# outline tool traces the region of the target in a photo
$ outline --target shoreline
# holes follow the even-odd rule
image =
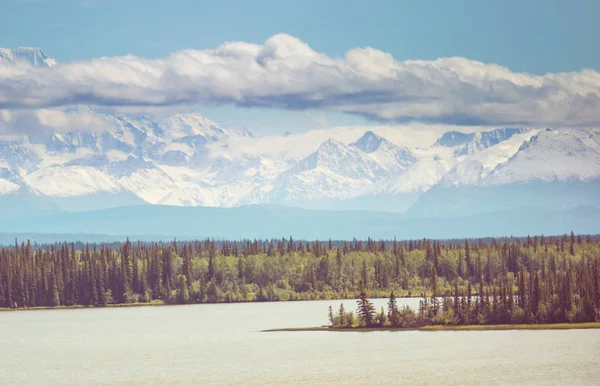
[[[154,300],[150,302],[142,303],[118,303],[102,305],[81,305],[59,306],[38,306],[34,307],[4,308],[0,307],[0,312],[32,311],[55,310],[97,309],[108,308],[133,307],[162,306],[180,306],[191,305],[214,304],[231,304],[266,303],[300,302],[321,301],[334,301],[357,300],[359,296],[351,298],[317,299],[280,300],[264,301],[255,301],[217,302],[191,303],[179,304],[181,303],[166,303],[161,300]],[[403,296],[397,296],[397,299],[402,299],[423,298],[419,295]],[[387,299],[387,297],[375,297],[371,299]]]
[[[518,330],[558,330],[581,329],[600,329],[600,322],[586,322],[584,323],[569,323],[547,324],[524,324],[480,325],[434,325],[410,328],[390,327],[355,327],[345,328],[324,326],[318,327],[292,328],[284,328],[263,330],[260,332],[313,332],[317,331],[330,332],[375,332],[379,331],[396,332],[416,331],[431,332],[456,331],[495,331]]]
[[[154,302],[140,303],[124,303],[101,305],[81,305],[59,306],[38,306],[34,307],[12,308],[0,308],[0,312],[8,312],[31,311],[63,310],[93,309],[116,308],[142,307],[159,306],[181,305],[179,304],[165,303],[161,301],[152,301]]]

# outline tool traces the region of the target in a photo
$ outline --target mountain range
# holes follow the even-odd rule
[[[65,109],[64,114],[84,114],[103,124],[99,130],[84,127],[47,133],[33,132],[0,140],[0,212],[5,220],[56,213],[97,210],[150,204],[165,207],[237,207],[272,205],[313,209],[375,211],[404,213],[403,218],[475,216],[506,211],[535,209],[570,210],[581,206],[600,208],[600,130],[570,128],[558,129],[502,128],[463,132],[452,130],[442,132],[429,143],[416,143],[409,137],[388,138],[380,128],[367,128],[358,135],[332,135],[322,140],[305,140],[310,133],[258,136],[245,127],[224,127],[197,113],[174,114],[160,118],[98,111],[85,105]],[[13,50],[0,49],[0,62],[21,62],[40,67],[51,67],[58,64],[39,49],[18,48]],[[302,151],[295,149],[302,142]]]

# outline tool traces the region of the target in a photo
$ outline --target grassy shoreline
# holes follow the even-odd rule
[[[492,331],[515,330],[556,330],[579,329],[600,329],[600,322],[589,322],[587,323],[570,323],[548,324],[524,324],[484,325],[435,325],[410,328],[380,327],[360,327],[344,328],[324,326],[318,327],[294,328],[286,328],[263,330],[261,332],[312,332],[316,331],[339,332],[365,332],[388,331],[392,332],[413,331],[438,332],[439,331]]]

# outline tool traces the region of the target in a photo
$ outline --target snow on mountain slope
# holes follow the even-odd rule
[[[374,157],[353,146],[349,146],[333,139],[329,139],[321,144],[317,150],[294,165],[277,177],[272,190],[266,194],[267,202],[303,199],[316,199],[330,197],[348,197],[356,195],[364,187],[384,178],[391,173],[388,167],[380,162]]]
[[[435,142],[434,146],[449,147],[454,147],[465,144],[472,140],[476,133],[464,133],[457,131],[447,131]]]
[[[528,140],[534,135],[538,133],[535,129],[518,134],[514,134],[508,139],[486,148],[480,151],[470,153],[466,156],[457,157],[458,164],[450,170],[443,177],[439,183],[446,186],[471,185],[480,184],[483,179],[496,167],[505,162],[519,150],[524,141]]]
[[[48,57],[40,48],[20,47],[12,49],[0,48],[0,62],[5,61],[11,63],[15,63],[19,61],[24,61],[36,67],[52,67],[57,64],[55,60]]]
[[[111,178],[101,171],[92,167],[80,166],[73,166],[67,167],[61,166],[59,167],[50,167],[38,170],[25,176],[24,179],[29,185],[44,194],[50,196],[65,197],[85,195],[100,192],[119,192],[121,189]]]
[[[466,157],[454,168],[437,184],[422,195],[408,211],[413,216],[435,216],[462,215],[507,210],[519,208],[560,208],[567,209],[582,205],[600,206],[600,132],[596,130],[572,129],[561,129],[519,134],[500,144]],[[519,143],[519,138],[529,136],[531,137],[515,149]]]
[[[389,174],[389,170],[367,154],[333,139],[329,139],[321,144],[317,150],[290,169],[287,173],[295,175],[298,175],[308,171],[322,171],[327,174],[334,174],[348,178],[367,181],[373,181],[379,178],[383,174]]]
[[[588,181],[600,178],[600,132],[596,130],[572,129],[566,130],[545,130],[534,136],[522,145],[516,154],[506,162],[496,167],[484,181],[484,185],[498,185],[518,182],[537,181],[550,181],[567,182],[571,180]]]
[[[363,136],[356,141],[349,145],[352,146],[366,153],[374,153],[382,149],[382,147],[392,147],[390,142],[385,139],[377,135],[372,131],[369,130],[364,133]]]
[[[188,113],[184,114],[178,114],[167,118],[160,122],[160,126],[165,130],[166,138],[171,140],[180,139],[187,137],[196,137],[200,136],[208,142],[217,142],[222,140],[231,136],[244,137],[253,137],[254,135],[250,130],[240,127],[229,129],[223,128],[214,122],[196,113]]]
[[[0,167],[15,169],[15,170],[22,169],[28,171],[38,163],[39,159],[36,153],[29,147],[25,141],[0,141]]]
[[[396,173],[409,167],[414,164],[417,160],[414,154],[407,147],[400,147],[392,143],[384,138],[377,135],[371,131],[367,131],[364,135],[355,142],[349,145],[358,149],[368,154],[380,164],[386,167],[390,173]]]
[[[12,169],[28,162],[31,169],[16,173],[23,176],[23,184],[50,196],[72,196],[103,192],[127,191],[152,204],[222,206],[331,198],[345,199],[380,195],[421,194],[437,183],[448,185],[480,184],[494,168],[515,154],[523,142],[531,137],[534,131],[513,135],[508,139],[462,156],[453,156],[451,148],[435,145],[430,148],[415,148],[416,156],[412,149],[399,146],[370,130],[348,144],[331,139],[325,141],[312,153],[296,162],[277,156],[259,156],[239,155],[230,158],[226,153],[210,153],[208,145],[226,147],[233,140],[262,141],[246,131],[224,129],[197,114],[188,114],[182,117],[177,116],[161,121],[176,126],[175,135],[169,134],[170,129],[146,117],[106,116],[111,126],[101,133],[78,132],[53,134],[39,144],[24,142],[1,142],[0,164]],[[441,138],[457,137],[445,134]]]
[[[90,114],[102,119],[106,126],[103,132],[90,132],[85,130],[65,133],[54,133],[45,138],[38,136],[31,138],[32,142],[45,145],[45,151],[49,153],[62,154],[74,152],[82,148],[97,152],[106,152],[112,150],[139,154],[147,151],[162,142],[163,131],[154,121],[147,117],[139,117],[135,118],[120,114],[115,115],[96,112],[87,108],[80,107],[76,110],[84,109]]]
[[[455,155],[459,156],[472,154],[498,144],[509,139],[515,135],[525,133],[527,130],[520,128],[503,128],[485,132],[478,132],[473,135],[472,139],[455,151]]]
[[[409,149],[398,146],[368,130],[357,140],[348,145],[333,139],[323,142],[315,152],[301,160],[282,174],[275,183],[272,191],[266,194],[266,202],[313,201],[334,198],[348,199],[373,194],[379,184],[391,177],[403,172],[413,166],[418,161]]]
[[[181,189],[176,180],[160,168],[143,168],[124,175],[118,176],[115,182],[124,189],[133,193],[145,201],[152,204],[158,204],[167,196],[176,192],[180,192]],[[178,204],[183,206],[183,203]]]
[[[393,176],[385,181],[375,191],[378,193],[389,193],[393,194],[398,193],[419,192],[423,192],[427,190],[432,186],[439,182],[444,176],[457,162],[455,159],[447,159],[443,160],[439,159],[424,159],[419,161],[403,173],[397,176]]]
[[[354,197],[362,188],[371,183],[368,179],[358,179],[340,175],[326,168],[316,168],[297,173],[284,174],[276,183],[275,189],[267,195],[268,202],[273,201],[304,199],[335,198]]]
[[[20,187],[18,185],[14,183],[1,178],[0,179],[0,195],[2,195],[17,191]]]

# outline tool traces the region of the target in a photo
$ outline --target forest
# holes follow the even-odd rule
[[[338,326],[379,325],[406,326],[417,324],[549,323],[600,320],[600,243],[598,237],[571,235],[465,240],[394,240],[310,241],[289,239],[228,241],[223,240],[177,241],[162,243],[127,242],[111,244],[62,243],[38,245],[23,242],[0,248],[0,308],[13,308],[88,306],[106,306],[124,304],[169,304],[337,299],[363,298],[358,313],[330,310],[331,323]],[[416,296],[423,298],[419,311],[395,306],[396,297]],[[368,297],[390,298],[387,312],[372,309]]]

